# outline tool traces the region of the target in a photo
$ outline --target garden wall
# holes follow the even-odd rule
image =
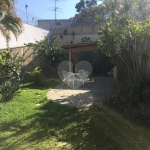
[[[12,52],[12,56],[18,58],[20,57],[24,59],[24,62],[22,63],[21,78],[22,79],[26,78],[27,76],[28,78],[28,73],[26,72],[31,72],[33,71],[35,67],[40,66],[40,67],[42,70],[42,71],[46,77],[55,77],[57,76],[57,72],[49,65],[45,62],[41,60],[36,57],[35,56],[33,53],[33,49],[31,48],[29,48],[25,46],[24,47],[10,48],[11,52]],[[1,51],[6,50],[4,49],[2,50],[0,50]]]
[[[57,76],[57,72],[49,65],[43,61],[35,57],[34,53],[33,55],[33,49],[31,48],[29,48],[25,46],[23,47],[10,48],[13,58],[15,57],[16,58],[23,58],[24,61],[22,63],[21,78],[23,79],[27,77],[28,77],[28,73],[26,72],[31,72],[33,71],[35,67],[40,66],[40,68],[41,68],[43,72],[46,77],[50,77]],[[0,50],[1,51],[5,50],[7,49],[2,49],[4,50]]]
[[[23,58],[24,61],[22,62],[23,70],[22,68],[23,73],[27,71],[27,72],[32,71],[33,71],[33,70],[35,67],[40,65],[40,64],[39,60],[35,58],[33,54],[33,50],[31,48],[29,49],[28,47],[24,46],[25,47],[10,48],[11,54],[12,52],[12,57],[17,59],[19,58]],[[1,51],[6,50],[4,49],[2,50],[0,50]]]
[[[98,32],[99,28],[99,25],[94,25],[90,26],[78,26],[74,27],[62,28],[52,29],[52,36],[55,37],[57,36],[59,40],[60,39],[62,41],[62,45],[66,44],[77,43],[81,43],[81,39],[84,37],[90,37],[91,41],[95,41],[99,40]],[[64,34],[64,32],[66,29],[66,34]],[[74,36],[73,34],[74,31]]]

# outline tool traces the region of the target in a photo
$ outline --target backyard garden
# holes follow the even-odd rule
[[[113,97],[105,100],[104,102],[93,100],[93,106],[84,108],[59,104],[47,98],[46,94],[60,83],[62,82],[55,70],[56,70],[59,63],[69,57],[66,51],[61,48],[60,43],[56,38],[47,37],[41,41],[37,41],[34,43],[27,43],[25,46],[33,50],[33,56],[40,61],[45,62],[46,66],[36,66],[31,72],[24,72],[23,67],[23,63],[28,58],[22,57],[12,56],[9,46],[9,33],[12,32],[16,37],[21,25],[21,20],[12,14],[11,0],[0,0],[0,29],[6,39],[7,45],[7,50],[0,51],[0,149],[5,150],[81,150],[150,150],[150,81],[147,68],[149,59],[150,37],[150,28],[149,11],[145,9],[146,4],[142,1],[126,0],[120,4],[106,0],[95,10],[98,16],[96,18],[100,24],[100,28],[98,32],[100,39],[98,43],[102,53],[98,55],[102,58],[106,58],[118,67],[118,83],[117,90]],[[139,23],[132,14],[135,9],[139,11],[142,15],[142,19]],[[79,13],[84,16],[86,11],[87,15],[92,6],[88,7]],[[48,65],[52,67],[54,72],[47,72]],[[14,22],[8,20],[10,17]],[[80,59],[85,56],[81,55]],[[14,28],[11,28],[14,24]]]

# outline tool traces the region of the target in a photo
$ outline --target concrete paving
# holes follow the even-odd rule
[[[86,82],[84,87],[82,86],[79,87],[75,89],[72,88],[67,86],[67,84],[65,84],[61,83],[54,88],[55,89],[50,90],[47,94],[48,99],[50,99],[60,104],[70,105],[71,106],[84,107],[88,107],[92,105],[93,101],[103,101],[109,98],[114,96],[117,85],[117,80],[112,77],[94,77],[89,79],[88,84]]]

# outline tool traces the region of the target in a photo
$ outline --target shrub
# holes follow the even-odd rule
[[[39,66],[35,67],[34,70],[30,73],[31,77],[31,80],[36,84],[37,84],[41,81],[43,77],[42,72],[42,68],[41,70]]]
[[[16,92],[19,88],[19,83],[17,82],[15,82],[11,80],[7,80],[7,81],[2,83],[0,87],[0,94],[2,95],[1,100],[3,101],[7,101],[11,100]]]
[[[145,89],[144,88],[142,96],[144,101],[149,101],[150,103],[150,87],[149,87]]]
[[[60,41],[57,40],[55,36],[55,38],[47,37],[45,37],[45,39],[41,41],[36,41],[36,43],[31,43],[27,44],[28,47],[33,49],[35,56],[40,59],[44,61],[48,64],[55,68],[56,67],[57,67],[60,62],[64,60],[65,60],[65,56],[67,56],[66,52],[60,47]]]
[[[4,51],[0,52],[0,91],[1,99],[2,101],[6,101],[11,100],[16,91],[19,89],[20,73],[20,67],[21,69],[20,64],[18,59],[14,60],[11,56],[11,55],[10,51]]]

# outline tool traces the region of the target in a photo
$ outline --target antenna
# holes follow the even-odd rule
[[[62,12],[63,9],[58,7],[57,6],[57,2],[64,1],[62,0],[54,0],[55,4],[55,7],[54,7],[48,10],[56,12],[55,13],[55,21],[57,18],[57,12]]]
[[[27,11],[28,5],[27,4],[25,6],[26,12],[27,24],[28,22],[28,18]]]

